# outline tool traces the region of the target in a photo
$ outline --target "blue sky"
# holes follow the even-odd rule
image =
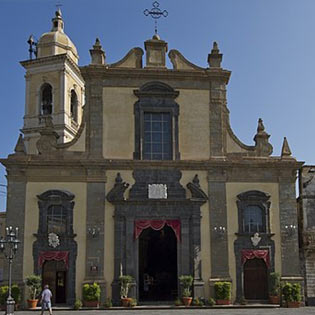
[[[241,141],[249,145],[253,144],[253,137],[256,131],[258,117],[262,118],[274,149],[274,155],[280,155],[283,137],[286,136],[294,156],[299,160],[311,164],[315,164],[314,126],[315,108],[315,79],[313,74],[315,69],[315,0],[160,0],[160,8],[168,10],[169,16],[160,20],[157,27],[160,37],[168,42],[169,49],[178,49],[188,60],[202,67],[207,67],[207,56],[211,49],[212,41],[217,41],[223,56],[223,67],[233,72],[227,89],[228,103],[232,128]],[[23,120],[24,110],[24,70],[18,62],[28,59],[27,39],[31,33],[38,39],[42,33],[49,31],[57,0],[0,0],[0,32],[1,38],[0,61],[0,93],[1,97],[0,116],[0,156],[4,157],[13,152]],[[98,36],[106,53],[108,64],[120,60],[132,47],[142,47],[145,40],[152,37],[154,30],[154,21],[142,13],[146,9],[151,9],[153,0],[61,0],[65,31],[75,44],[80,56],[80,65],[87,65],[90,61],[89,50]],[[5,210],[5,187],[0,186],[0,210]],[[6,184],[5,171],[1,166],[0,173],[0,184]]]

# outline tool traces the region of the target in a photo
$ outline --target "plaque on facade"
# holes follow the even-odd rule
[[[149,184],[148,187],[148,198],[151,199],[167,199],[167,185],[163,184]]]
[[[253,246],[257,246],[261,240],[261,236],[260,238],[259,233],[256,232],[252,238],[251,236],[251,239]]]

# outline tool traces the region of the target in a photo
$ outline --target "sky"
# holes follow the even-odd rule
[[[212,47],[213,41],[217,41],[223,57],[222,67],[233,72],[227,88],[228,105],[232,129],[241,141],[249,145],[254,145],[253,138],[256,132],[258,118],[262,118],[274,149],[273,155],[280,155],[283,138],[287,137],[293,156],[307,164],[315,164],[314,126],[315,116],[315,80],[314,76],[315,64],[315,0],[159,0],[161,10],[168,10],[168,17],[158,20],[158,32],[162,40],[168,41],[168,49],[177,49],[191,62],[202,67],[207,67],[207,57]],[[152,9],[152,0],[0,0],[0,42],[0,157],[4,158],[13,152],[23,121],[25,98],[24,68],[18,62],[28,59],[28,38],[31,33],[38,39],[45,32],[50,31],[52,18],[56,9],[56,3],[60,3],[65,26],[65,32],[76,45],[80,58],[79,65],[86,65],[90,63],[89,51],[98,36],[106,53],[106,63],[113,63],[121,59],[132,47],[140,47],[144,49],[144,41],[152,37],[154,33],[154,21],[142,13],[146,9]],[[0,212],[6,209],[6,187],[5,168],[0,166]]]

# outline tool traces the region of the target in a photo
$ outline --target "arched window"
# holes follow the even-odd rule
[[[246,233],[253,234],[257,232],[270,233],[270,224],[269,220],[270,216],[269,212],[270,206],[270,195],[260,191],[255,190],[251,190],[240,194],[236,197],[238,197],[237,205],[238,207],[238,213],[239,233]]]
[[[71,90],[71,99],[70,110],[71,116],[76,123],[78,120],[78,100],[76,92],[73,90]]]
[[[41,88],[41,114],[44,115],[51,115],[52,113],[52,87],[50,84],[46,83],[45,82]]]
[[[65,234],[66,232],[66,212],[64,208],[60,205],[50,205],[47,211],[47,231],[48,233]]]

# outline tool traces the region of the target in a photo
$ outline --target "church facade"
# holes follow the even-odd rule
[[[174,300],[182,292],[177,278],[182,275],[193,275],[193,296],[208,298],[213,294],[213,286],[216,281],[227,281],[232,283],[232,300],[266,300],[268,296],[268,274],[274,271],[280,272],[283,281],[303,282],[300,266],[297,225],[295,187],[296,173],[302,164],[293,158],[285,138],[280,156],[272,156],[273,149],[262,120],[259,119],[253,145],[245,145],[236,136],[230,127],[226,91],[231,72],[222,68],[222,56],[216,42],[208,56],[209,68],[202,68],[191,63],[177,49],[168,52],[172,70],[166,67],[168,44],[156,34],[144,43],[145,52],[140,48],[132,48],[123,59],[113,64],[107,64],[105,54],[98,38],[90,51],[91,64],[78,67],[78,51],[65,32],[60,10],[52,20],[52,30],[42,35],[37,46],[37,58],[20,62],[26,71],[26,97],[24,125],[14,153],[0,161],[7,169],[8,190],[6,224],[19,227],[22,242],[14,264],[13,280],[21,284],[26,276],[33,273],[40,274],[53,290],[55,303],[73,304],[75,298],[80,298],[84,283],[98,282],[102,289],[102,301],[109,296],[118,304],[120,299],[118,279],[121,274],[132,275],[134,282],[130,294],[141,302],[166,300]]]

